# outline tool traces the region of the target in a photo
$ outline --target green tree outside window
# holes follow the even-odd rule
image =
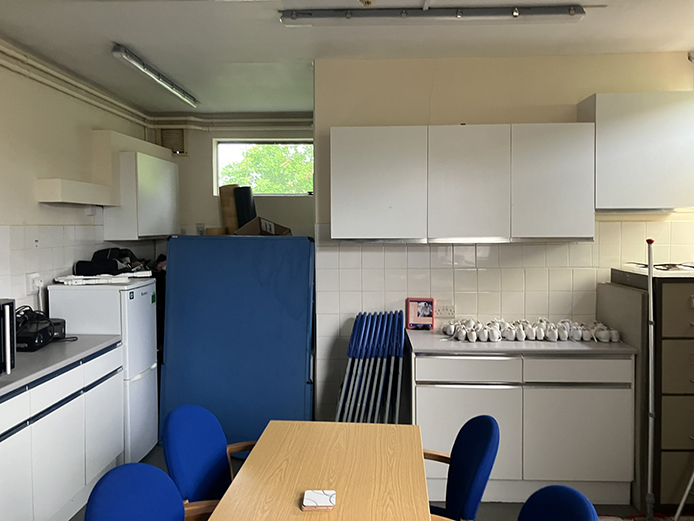
[[[255,194],[305,194],[313,191],[313,145],[307,144],[256,144],[252,145],[219,143],[219,147],[234,145],[243,148],[239,160],[225,164],[220,164],[219,177],[219,186],[230,184],[238,184],[242,186],[251,186]]]

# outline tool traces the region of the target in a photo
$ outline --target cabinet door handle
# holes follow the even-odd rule
[[[689,436],[690,440],[694,441],[694,435],[691,435]]]
[[[693,383],[694,385],[694,379],[690,379],[690,383]]]

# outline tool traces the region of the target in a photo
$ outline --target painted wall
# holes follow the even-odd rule
[[[457,319],[470,317],[485,321],[501,316],[511,320],[544,316],[554,320],[570,317],[581,322],[595,319],[596,284],[608,280],[609,269],[624,262],[645,260],[645,235],[656,237],[656,262],[686,262],[694,260],[694,215],[599,215],[594,243],[567,243],[445,246],[441,245],[387,245],[330,241],[330,126],[343,126],[563,122],[576,122],[576,104],[594,93],[693,90],[694,72],[685,53],[657,53],[649,54],[516,58],[401,60],[318,60],[315,65],[315,178],[317,258],[316,286],[317,290],[316,405],[318,419],[330,420],[334,415],[338,389],[345,369],[348,338],[356,313],[403,309],[405,297],[434,297],[438,303],[455,304]]]
[[[209,132],[190,130],[187,136],[188,155],[175,158],[179,166],[181,224],[187,233],[195,229],[195,223],[203,223],[208,227],[219,227],[221,222],[221,215],[218,197],[213,193],[215,169],[213,153],[215,139],[241,140],[286,138],[287,139],[310,139],[312,135],[300,130],[265,131],[259,130],[246,130],[218,132]],[[306,235],[313,236],[313,196],[293,196],[289,197],[273,196],[264,198],[256,197],[256,203],[258,214],[292,229],[293,235]]]

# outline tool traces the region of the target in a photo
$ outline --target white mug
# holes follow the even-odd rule
[[[493,328],[489,330],[489,341],[494,342],[499,342],[501,338],[501,334],[499,330],[495,328]]]
[[[449,336],[453,336],[455,332],[455,328],[454,324],[450,323],[443,325],[442,331],[445,335]]]
[[[490,330],[485,327],[479,331],[478,334],[478,340],[482,342],[484,342],[488,341]]]
[[[536,338],[536,333],[535,329],[531,325],[527,325],[524,330],[526,338],[529,341],[534,341]]]
[[[545,339],[545,330],[543,327],[537,326],[535,329],[536,340],[541,341]]]
[[[620,336],[619,331],[614,329],[610,329],[609,331],[610,335],[610,341],[613,342],[619,342],[620,340]]]
[[[467,340],[470,342],[476,342],[477,340],[477,332],[473,329],[471,329],[467,331]]]
[[[601,330],[596,331],[595,335],[598,341],[601,342],[610,342],[610,331],[605,329],[601,329]]]
[[[578,327],[572,327],[571,332],[571,340],[574,341],[581,341],[582,337],[582,332],[580,328]]]
[[[461,326],[457,326],[455,331],[455,335],[454,335],[457,340],[461,340],[461,341],[466,339],[467,333],[463,327]]]
[[[569,336],[569,332],[567,328],[564,324],[560,324],[557,329],[558,333],[558,339],[561,341],[567,341]]]
[[[584,342],[588,342],[592,340],[593,340],[593,335],[592,331],[588,330],[589,329],[584,329],[582,333],[582,338]]]
[[[505,331],[504,329],[503,335],[504,339],[511,341],[515,340],[516,336],[516,332],[515,329],[509,327]]]
[[[525,330],[521,327],[519,327],[516,331],[516,340],[521,341],[525,341],[526,339],[526,335]]]
[[[556,342],[558,339],[558,332],[556,328],[551,328],[546,331],[546,340],[552,342]]]

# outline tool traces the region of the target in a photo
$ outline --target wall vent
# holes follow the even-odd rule
[[[178,129],[161,129],[161,146],[171,149],[174,154],[179,155],[187,155],[186,138],[186,130],[182,128]]]

